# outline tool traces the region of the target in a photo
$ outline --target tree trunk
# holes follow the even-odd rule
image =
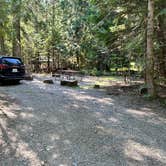
[[[21,0],[13,0],[12,6],[13,10],[13,39],[12,43],[13,47],[12,48],[13,56],[20,57],[21,57],[21,42],[20,27],[20,20],[21,16],[20,18],[21,12]]]
[[[5,44],[4,37],[2,36],[0,36],[0,54],[5,54]]]
[[[147,48],[146,65],[146,76],[148,89],[148,93],[151,97],[155,97],[156,96],[156,92],[154,80],[154,60],[153,43],[154,26],[154,0],[148,0],[148,14],[147,31]]]
[[[53,67],[53,71],[56,70],[56,66],[55,55],[55,0],[52,0],[52,53]]]
[[[40,58],[40,54],[39,50],[36,54],[37,58],[36,57],[35,68],[35,72],[39,73],[40,71],[41,73],[41,67]]]
[[[81,68],[80,67],[80,58],[78,54],[78,52],[75,53],[77,54],[76,57],[77,65],[77,69]]]
[[[2,54],[2,55],[6,53],[5,47],[5,43],[4,34],[2,34],[4,33],[0,34],[0,54]],[[4,29],[3,23],[1,21],[0,23],[0,28],[3,29]]]
[[[53,64],[52,62],[53,70],[53,71],[56,70],[56,64],[55,55],[55,51],[53,47],[52,50],[52,60]]]
[[[48,57],[47,62],[47,71],[49,74],[50,70],[50,54],[48,49],[48,55],[47,59]]]
[[[166,30],[165,32],[166,28],[166,24],[165,15],[159,15],[158,18],[158,26],[157,33],[158,39],[160,46],[160,52],[158,56],[159,68],[159,72],[160,76],[166,77]],[[159,11],[160,11],[165,8],[166,8],[166,5],[165,0],[163,0],[159,5]]]

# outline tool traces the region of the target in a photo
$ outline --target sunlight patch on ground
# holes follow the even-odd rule
[[[0,103],[1,107],[0,110],[1,114],[3,114],[8,117],[8,118],[13,119],[17,118],[17,111],[13,111],[16,110],[20,110],[21,109],[20,106],[16,105],[18,104],[13,104],[12,102],[12,104],[7,102],[7,103],[1,101]]]
[[[148,117],[154,116],[154,113],[150,112],[145,112],[133,109],[128,109],[125,111],[131,114],[136,117],[138,116],[143,117],[147,116]]]
[[[88,101],[89,100],[94,102],[99,103],[103,105],[112,105],[113,101],[111,98],[105,98],[95,97],[88,95],[79,94],[79,95],[76,93],[70,93],[70,97],[71,96],[76,99],[82,101]]]
[[[50,134],[49,136],[48,134],[48,138],[52,141],[55,141],[60,140],[60,136],[55,134],[54,135]]]
[[[147,119],[147,122],[152,123],[156,125],[163,125],[161,126],[166,125],[166,119],[165,118],[161,118],[160,116],[160,118],[157,116],[150,119]]]
[[[17,118],[17,115],[13,112],[10,110],[11,111],[7,110],[9,109],[3,108],[3,112],[8,118],[13,119]]]
[[[96,127],[97,131],[102,135],[106,135],[107,134],[111,136],[118,137],[122,136],[125,134],[120,130],[112,128],[104,127],[100,125],[99,125],[97,126]]]
[[[110,121],[114,123],[120,122],[119,121],[119,120],[113,117],[112,117],[108,119]]]
[[[147,109],[145,108],[143,109],[147,111],[142,111],[142,108],[141,110],[129,109],[128,109],[125,111],[134,117],[137,118],[147,118],[148,116],[148,119],[146,119],[146,123],[147,122],[157,125],[162,125],[166,124],[166,119],[161,117],[159,117],[158,118],[157,113],[151,112],[152,110],[148,108]]]
[[[23,112],[21,114],[20,112],[20,117],[24,119],[28,119],[29,117],[29,119],[34,117],[35,116],[31,113],[27,113]]]
[[[164,164],[166,164],[166,152],[160,149],[153,147],[149,147],[141,144],[132,140],[128,140],[128,141],[125,145],[125,147],[124,152],[127,157],[137,161],[142,161],[146,160],[145,157],[148,157],[159,161],[163,163]]]

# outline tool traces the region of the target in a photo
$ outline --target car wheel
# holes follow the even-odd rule
[[[0,80],[0,86],[2,86],[4,82],[2,81],[4,80]]]
[[[20,80],[14,80],[13,83],[15,84],[19,84],[20,82]]]

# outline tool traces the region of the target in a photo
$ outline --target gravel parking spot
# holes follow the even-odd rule
[[[0,86],[0,166],[43,166],[41,165],[49,166],[142,166],[166,166],[166,115],[160,112],[165,109],[154,102],[148,102],[136,97],[123,95],[117,96],[107,96],[104,91],[100,90],[72,88],[62,87],[56,82],[52,86],[42,83],[42,78],[35,78],[33,82],[23,81],[20,85],[10,86]]]

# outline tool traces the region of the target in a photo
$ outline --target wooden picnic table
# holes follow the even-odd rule
[[[59,75],[60,74],[71,75],[75,75],[80,74],[80,71],[72,70],[58,70]]]
[[[81,72],[80,71],[72,70],[58,70],[57,73],[61,75],[65,75],[63,76],[65,77],[69,80],[72,79],[76,79],[75,76],[79,76],[81,79],[79,80],[82,80]]]

